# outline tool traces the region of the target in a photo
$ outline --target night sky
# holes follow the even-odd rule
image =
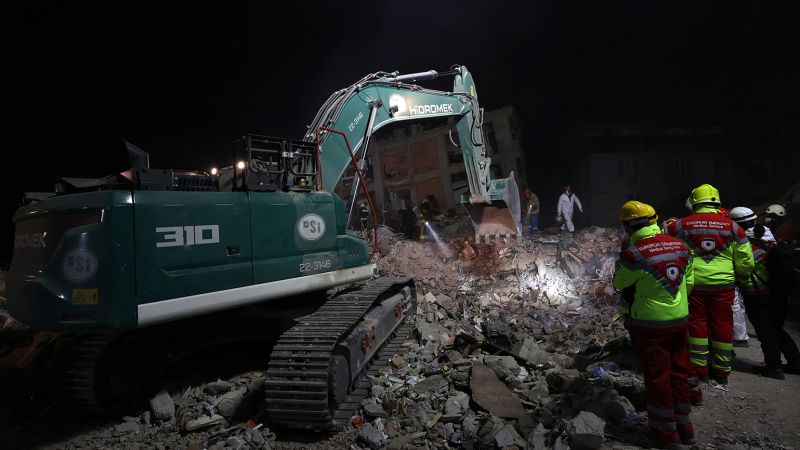
[[[482,106],[489,109],[512,104],[522,119],[525,149],[535,167],[529,175],[554,171],[552,164],[570,159],[560,154],[563,134],[572,123],[646,123],[658,126],[680,126],[689,123],[719,124],[736,129],[779,124],[797,129],[800,118],[797,11],[781,10],[767,2],[694,2],[681,6],[673,2],[460,1],[390,2],[281,2],[281,9],[267,1],[236,6],[142,7],[137,1],[122,10],[118,4],[85,5],[80,2],[30,2],[5,17],[15,25],[7,44],[5,95],[11,99],[3,168],[0,264],[10,262],[11,216],[24,190],[48,190],[57,176],[103,176],[127,168],[119,138],[125,138],[149,152],[153,168],[206,169],[227,157],[226,146],[232,139],[249,132],[298,138],[328,95],[371,72],[397,70],[406,73],[464,64],[473,72]],[[12,151],[22,155],[22,164],[10,163]],[[450,79],[432,86],[448,90]]]

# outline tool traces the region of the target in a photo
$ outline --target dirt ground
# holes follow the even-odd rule
[[[733,365],[734,372],[731,376],[727,390],[716,389],[713,382],[704,385],[704,405],[693,409],[691,417],[700,443],[717,445],[726,444],[745,444],[752,448],[785,446],[800,447],[800,375],[787,374],[785,380],[777,380],[756,375],[751,372],[752,365],[762,363],[763,357],[758,339],[751,337],[749,341],[749,347],[735,347],[736,358]],[[800,305],[795,304],[786,328],[796,342],[800,343]],[[752,327],[748,322],[748,332],[753,335]]]

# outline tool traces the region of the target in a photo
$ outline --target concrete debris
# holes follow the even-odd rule
[[[372,424],[368,423],[359,428],[358,435],[359,439],[368,445],[371,449],[376,450],[381,447],[384,440],[383,432],[375,428]]]
[[[565,428],[570,441],[570,448],[578,450],[584,449],[588,450],[593,449],[600,449],[604,438],[605,421],[594,414],[586,411],[582,411],[573,419],[566,422]]]
[[[161,391],[150,400],[150,407],[153,414],[153,418],[164,421],[169,420],[175,416],[176,409],[175,408],[175,403],[167,391]]]
[[[636,358],[616,310],[619,298],[610,283],[623,234],[617,230],[592,227],[567,238],[545,234],[512,245],[477,243],[438,229],[441,242],[387,241],[376,260],[380,276],[403,276],[415,278],[419,302],[412,320],[415,331],[385,366],[369,374],[366,396],[354,409],[350,423],[326,448],[377,449],[499,449],[600,448],[607,436],[628,444],[641,445],[635,438],[646,423],[643,379],[636,372]],[[102,440],[83,447],[118,447],[138,435],[155,448],[271,448],[276,436],[266,426],[263,372],[254,372],[189,388],[172,398],[166,390],[152,398],[150,412],[106,429],[107,436],[118,436],[114,441]]]
[[[470,385],[475,402],[483,408],[500,417],[507,418],[517,418],[523,415],[525,411],[521,404],[513,395],[506,385],[500,381],[492,370],[482,363],[477,362],[473,364]]]

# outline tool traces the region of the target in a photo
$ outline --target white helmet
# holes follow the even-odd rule
[[[783,217],[786,215],[786,211],[784,207],[778,204],[774,204],[770,206],[765,210],[765,214],[769,215],[773,215],[779,217]]]
[[[745,207],[740,207],[732,208],[729,214],[730,219],[736,222],[745,222],[755,220],[757,216],[752,209]]]
[[[691,195],[688,197],[687,198],[685,203],[685,207],[691,212],[693,212],[693,208],[691,200]]]

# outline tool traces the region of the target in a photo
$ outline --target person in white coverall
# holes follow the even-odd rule
[[[566,230],[570,232],[574,232],[574,225],[572,219],[575,206],[582,214],[583,211],[581,203],[575,194],[571,191],[571,186],[567,185],[564,190],[559,199],[557,209],[557,221],[561,222],[562,217],[563,221],[561,228],[562,230]]]

